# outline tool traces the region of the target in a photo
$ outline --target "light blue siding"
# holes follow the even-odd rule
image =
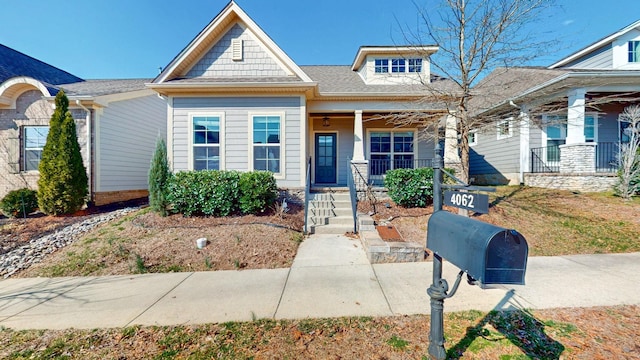
[[[287,74],[280,66],[264,49],[253,37],[249,31],[236,24],[201,58],[187,74],[188,78],[199,77],[228,77],[232,76],[245,78],[256,77],[268,77],[287,76]],[[233,60],[232,39],[241,39],[243,42],[243,55],[242,60]]]
[[[471,147],[470,156],[470,175],[481,175],[507,173],[515,173],[519,172],[520,162],[520,135],[517,127],[514,128],[512,136],[508,138],[497,140],[497,129],[493,126],[485,131],[478,131],[477,136],[477,144]]]
[[[252,167],[249,157],[250,146],[249,141],[250,122],[249,114],[283,112],[285,117],[283,125],[285,149],[281,149],[281,154],[284,158],[284,179],[278,179],[278,185],[282,187],[300,187],[302,175],[300,170],[301,148],[301,124],[306,115],[301,112],[300,97],[175,97],[173,103],[173,151],[174,171],[188,170],[189,166],[189,112],[207,113],[224,113],[225,123],[224,141],[225,147],[224,151],[225,169],[247,171]]]

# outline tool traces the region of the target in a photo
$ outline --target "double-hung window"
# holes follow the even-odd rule
[[[402,168],[414,168],[414,131],[372,131],[369,136],[369,144],[371,168],[371,175],[380,175],[386,173],[387,170]]]
[[[221,170],[220,156],[221,152],[220,146],[221,128],[222,120],[220,115],[214,116],[192,116],[193,153],[193,170]]]
[[[628,62],[631,63],[640,63],[640,40],[635,40],[633,41],[629,41],[628,44]]]
[[[36,171],[38,170],[43,150],[49,130],[49,126],[23,126],[23,157],[24,161],[22,165],[24,171]]]
[[[283,169],[282,162],[282,123],[283,115],[253,115],[250,120],[252,124],[252,142],[253,170],[263,170],[272,172],[279,175]]]

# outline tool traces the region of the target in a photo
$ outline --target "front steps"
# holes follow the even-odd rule
[[[324,234],[341,234],[354,231],[354,220],[352,214],[350,195],[348,192],[324,191],[322,192],[313,192],[309,194],[310,198],[308,204],[309,208],[307,221],[309,233]]]

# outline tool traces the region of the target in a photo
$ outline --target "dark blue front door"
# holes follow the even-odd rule
[[[315,137],[315,183],[326,184],[336,184],[336,133],[326,134],[317,133]]]

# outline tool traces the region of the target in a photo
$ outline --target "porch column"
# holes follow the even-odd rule
[[[461,161],[458,150],[458,141],[457,122],[457,118],[451,114],[447,116],[445,124],[445,129],[444,160],[444,164],[445,168],[453,169],[458,177],[462,169]]]
[[[365,160],[364,153],[364,144],[363,121],[362,117],[363,111],[361,110],[355,110],[354,126],[354,130],[353,155],[352,159],[355,161],[360,161]]]
[[[362,118],[363,110],[356,110],[354,118],[354,132],[352,164],[352,174],[354,181],[357,190],[361,192],[365,190],[369,180],[369,165],[367,160],[365,160],[364,153],[364,143],[363,120]]]
[[[567,130],[566,144],[570,144],[585,143],[584,129],[585,123],[585,96],[586,92],[584,88],[572,89],[568,94]]]

